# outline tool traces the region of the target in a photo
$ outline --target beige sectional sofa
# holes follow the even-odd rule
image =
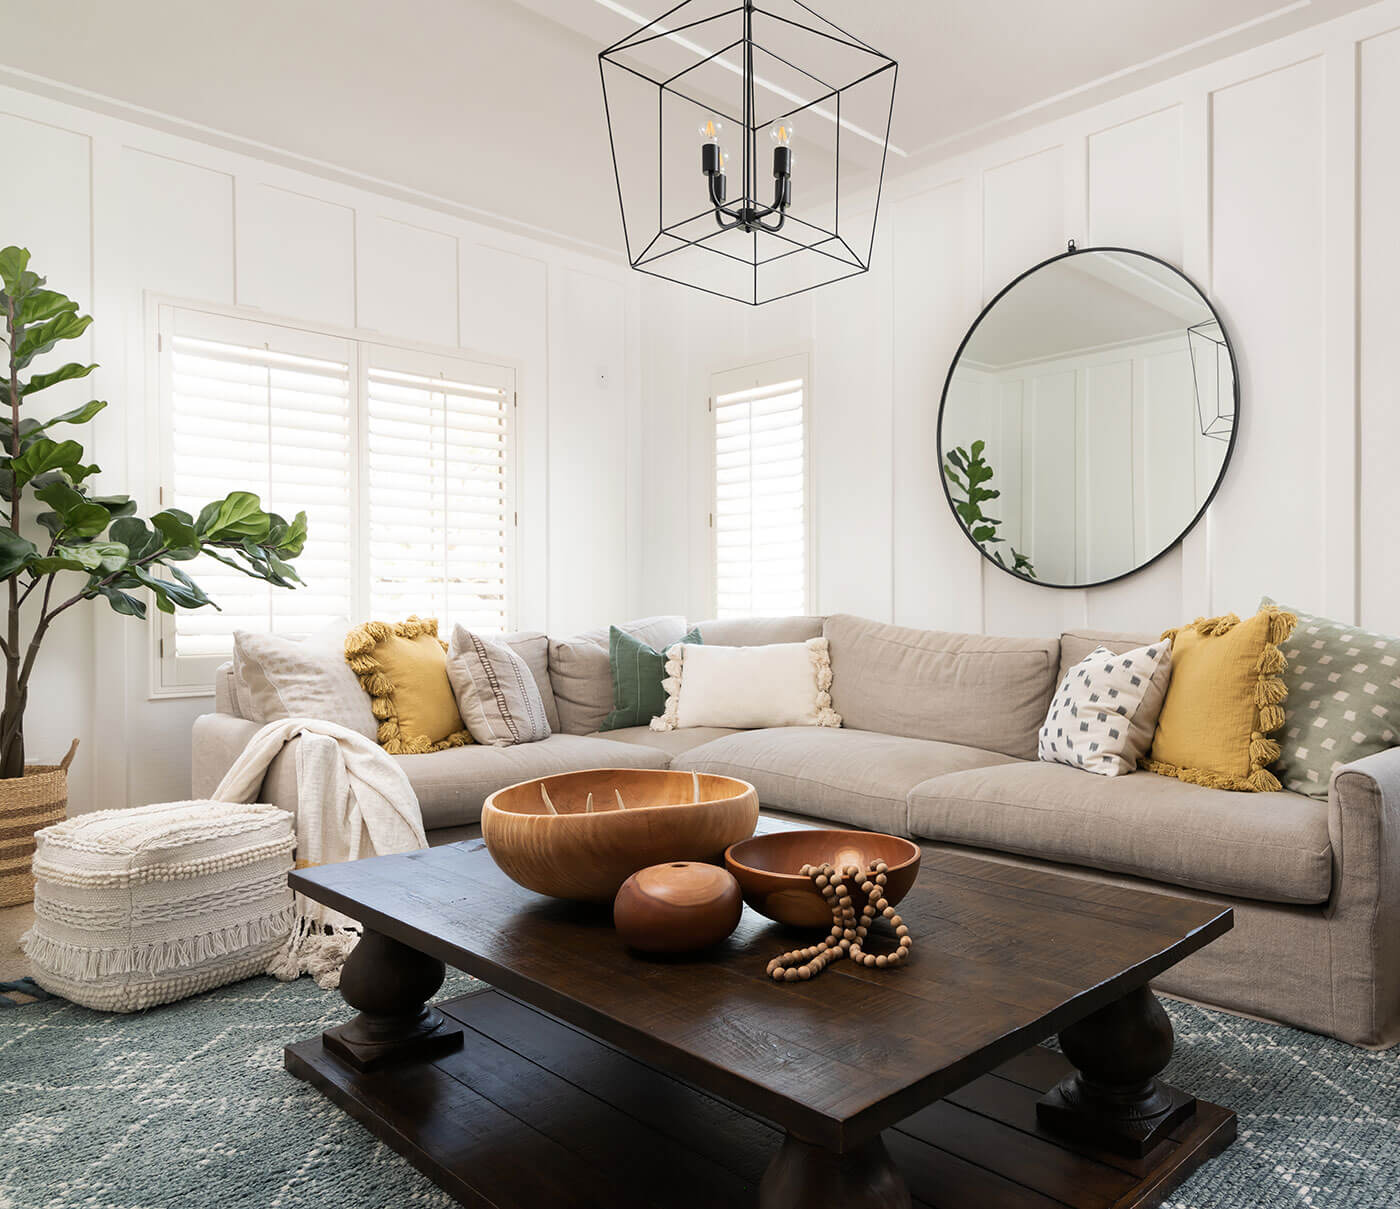
[[[926,845],[974,852],[986,859],[1055,868],[1072,876],[1204,898],[1234,907],[1236,929],[1158,979],[1159,990],[1377,1047],[1400,1042],[1400,747],[1338,770],[1326,802],[1288,793],[1252,794],[1206,789],[1144,772],[1112,779],[1036,761],[1037,733],[1055,688],[1066,670],[1100,643],[1119,651],[1154,640],[1147,634],[1069,633],[1044,641],[921,631],[839,616],[702,622],[702,637],[710,644],[745,645],[826,637],[831,645],[833,702],[844,727],[654,732],[644,727],[596,734],[611,701],[606,629],[565,641],[534,634],[511,636],[542,689],[556,733],[542,742],[513,748],[463,747],[431,755],[398,757],[417,791],[432,843],[448,842],[477,820],[486,795],[517,780],[583,767],[667,767],[739,776],[755,784],[764,807],[847,825],[912,835]],[[194,793],[207,795],[259,725],[239,717],[227,669],[216,687],[216,713],[198,718],[194,733]],[[288,805],[295,800],[294,753],[289,747],[267,774],[262,800]],[[656,648],[680,639],[687,625],[680,617],[660,617],[629,626]]]

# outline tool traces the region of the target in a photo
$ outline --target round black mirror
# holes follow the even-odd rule
[[[1219,315],[1199,288],[1178,269],[1146,253],[1120,248],[1072,249],[1023,273],[988,304],[968,331],[951,366],[942,395],[938,427],[939,463],[946,496],[964,532],[985,558],[1012,575],[1048,587],[1079,588],[1108,583],[1146,567],[1175,546],[1199,520],[1218,488],[1233,450],[1239,414],[1239,385],[1234,353]]]

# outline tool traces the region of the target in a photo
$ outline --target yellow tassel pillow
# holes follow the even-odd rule
[[[368,622],[351,630],[345,638],[346,661],[372,700],[372,711],[378,722],[378,743],[390,754],[423,754],[466,744],[471,739],[463,724],[447,672],[446,644],[437,637],[437,620],[414,617],[399,623]]]
[[[1287,665],[1278,645],[1290,635],[1297,621],[1294,615],[1270,606],[1243,622],[1234,614],[1195,622],[1161,635],[1172,642],[1172,675],[1149,756],[1141,762],[1144,769],[1212,788],[1259,792],[1280,790],[1280,783],[1267,767],[1281,755],[1278,743],[1267,736],[1283,726],[1286,688],[1280,674]]]

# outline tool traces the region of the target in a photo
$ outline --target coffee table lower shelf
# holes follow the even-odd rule
[[[286,1047],[285,1068],[316,1087],[464,1205],[495,1209],[736,1209],[756,1205],[758,1182],[784,1138],[779,1129],[619,1052],[590,1036],[494,989],[435,1005],[464,1028],[463,1047],[431,1061],[414,1061],[361,1074],[324,1047],[320,1036]],[[1235,1113],[1202,1100],[1193,1116],[1143,1160],[1128,1159],[1061,1142],[1037,1127],[1035,1104],[1071,1068],[1059,1054],[1036,1047],[884,1132],[886,1146],[910,1187],[916,1206],[943,1209],[974,1205],[988,1209],[1141,1209],[1156,1205],[1193,1170],[1229,1145],[1235,1135]]]

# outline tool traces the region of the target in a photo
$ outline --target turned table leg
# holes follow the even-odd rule
[[[1038,1102],[1038,1119],[1045,1128],[1066,1137],[1131,1157],[1143,1157],[1196,1109],[1195,1098],[1156,1079],[1171,1057],[1175,1040],[1170,1020],[1149,987],[1143,986],[1060,1032],[1059,1039],[1064,1056],[1078,1069]]]
[[[911,1194],[879,1135],[853,1150],[841,1154],[788,1135],[761,1179],[758,1209],[911,1209]]]
[[[404,1060],[430,1058],[462,1047],[464,1031],[425,1003],[443,984],[445,963],[375,931],[366,929],[342,970],[340,988],[344,1000],[361,1013],[352,1020],[322,1034],[323,1045],[361,1071]]]

